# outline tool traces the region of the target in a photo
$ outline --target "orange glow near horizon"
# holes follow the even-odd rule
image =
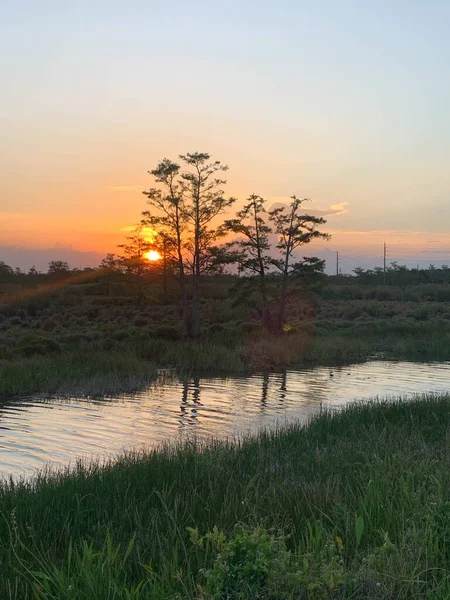
[[[155,250],[151,250],[145,254],[145,258],[148,260],[153,262],[161,259],[161,256],[159,252]]]

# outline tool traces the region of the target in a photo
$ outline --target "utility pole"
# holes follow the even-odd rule
[[[386,285],[386,242],[384,242],[384,246],[383,263],[383,272],[384,276],[383,281],[384,279],[384,285]]]
[[[417,263],[417,285],[419,285],[419,263]]]
[[[339,251],[337,251],[336,254],[336,276],[340,275],[339,274]]]

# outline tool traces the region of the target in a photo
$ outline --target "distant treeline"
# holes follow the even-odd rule
[[[108,254],[97,267],[71,268],[67,262],[57,260],[49,262],[47,271],[39,271],[33,266],[28,271],[8,265],[0,260],[0,284],[17,283],[27,285],[35,283],[59,282],[67,280],[74,283],[78,278],[81,284],[86,279],[94,280],[111,275],[136,275],[134,263],[122,257],[112,254]],[[410,268],[392,261],[385,271],[380,266],[373,269],[364,269],[360,267],[353,270],[351,274],[329,275],[321,273],[325,281],[342,285],[346,283],[375,286],[382,285],[407,286],[425,284],[450,284],[450,267],[446,265],[438,267],[432,264],[422,268]],[[144,261],[144,274],[149,278],[157,278],[161,275],[162,265],[157,262]],[[229,277],[234,275],[222,271],[216,275],[225,275]],[[238,273],[233,277],[239,277]]]
[[[335,276],[331,278],[337,282],[342,283],[345,281],[357,282],[363,285],[387,285],[406,286],[426,284],[450,284],[450,267],[444,265],[437,267],[433,264],[423,267],[409,268],[394,261],[385,269],[376,266],[374,269],[364,269],[360,267],[354,269],[351,275],[343,275]]]

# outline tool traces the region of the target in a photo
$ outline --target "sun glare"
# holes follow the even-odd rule
[[[150,261],[157,261],[161,259],[161,256],[158,251],[154,250],[151,250],[145,254],[145,258]]]

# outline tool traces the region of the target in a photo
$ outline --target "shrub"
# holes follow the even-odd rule
[[[157,337],[159,338],[171,340],[178,340],[180,337],[180,333],[178,328],[168,325],[161,325],[154,330]]]
[[[246,335],[256,333],[260,333],[264,330],[262,324],[256,321],[250,321],[242,323],[240,327],[242,334]]]
[[[61,346],[53,339],[42,337],[35,337],[27,336],[21,340],[21,341],[14,350],[14,354],[24,356],[42,355],[61,352]]]
[[[324,600],[330,597],[330,593],[338,589],[345,582],[343,562],[339,549],[333,540],[324,543],[321,555],[306,554],[300,557],[292,555],[286,545],[286,536],[273,530],[267,530],[261,527],[251,530],[238,526],[229,540],[217,527],[204,536],[200,537],[197,529],[188,528],[192,543],[201,549],[215,553],[213,567],[200,570],[201,581],[198,585],[202,600],[226,600],[231,599],[254,600],[272,600],[292,598],[308,598],[312,600]]]
[[[300,362],[304,357],[311,343],[312,335],[312,328],[304,328],[304,331],[294,331],[292,335],[284,334],[280,336],[276,336],[265,334],[253,336],[247,340],[242,356],[244,362],[254,369],[261,370],[284,366]]]
[[[55,319],[51,318],[53,319],[49,319],[44,322],[41,328],[45,331],[53,331],[57,326],[58,328],[58,323]]]
[[[219,334],[223,332],[226,328],[226,327],[224,324],[220,323],[216,323],[209,326],[208,331],[209,334]]]
[[[111,334],[111,337],[116,340],[118,341],[122,341],[128,338],[130,334],[129,333],[127,330],[118,330]]]
[[[47,295],[37,295],[28,299],[26,306],[27,311],[29,316],[35,316],[45,309],[50,305],[50,300]]]
[[[147,325],[148,324],[148,320],[145,316],[141,315],[136,315],[133,319],[132,321],[133,325],[137,326],[138,327],[143,327]]]

